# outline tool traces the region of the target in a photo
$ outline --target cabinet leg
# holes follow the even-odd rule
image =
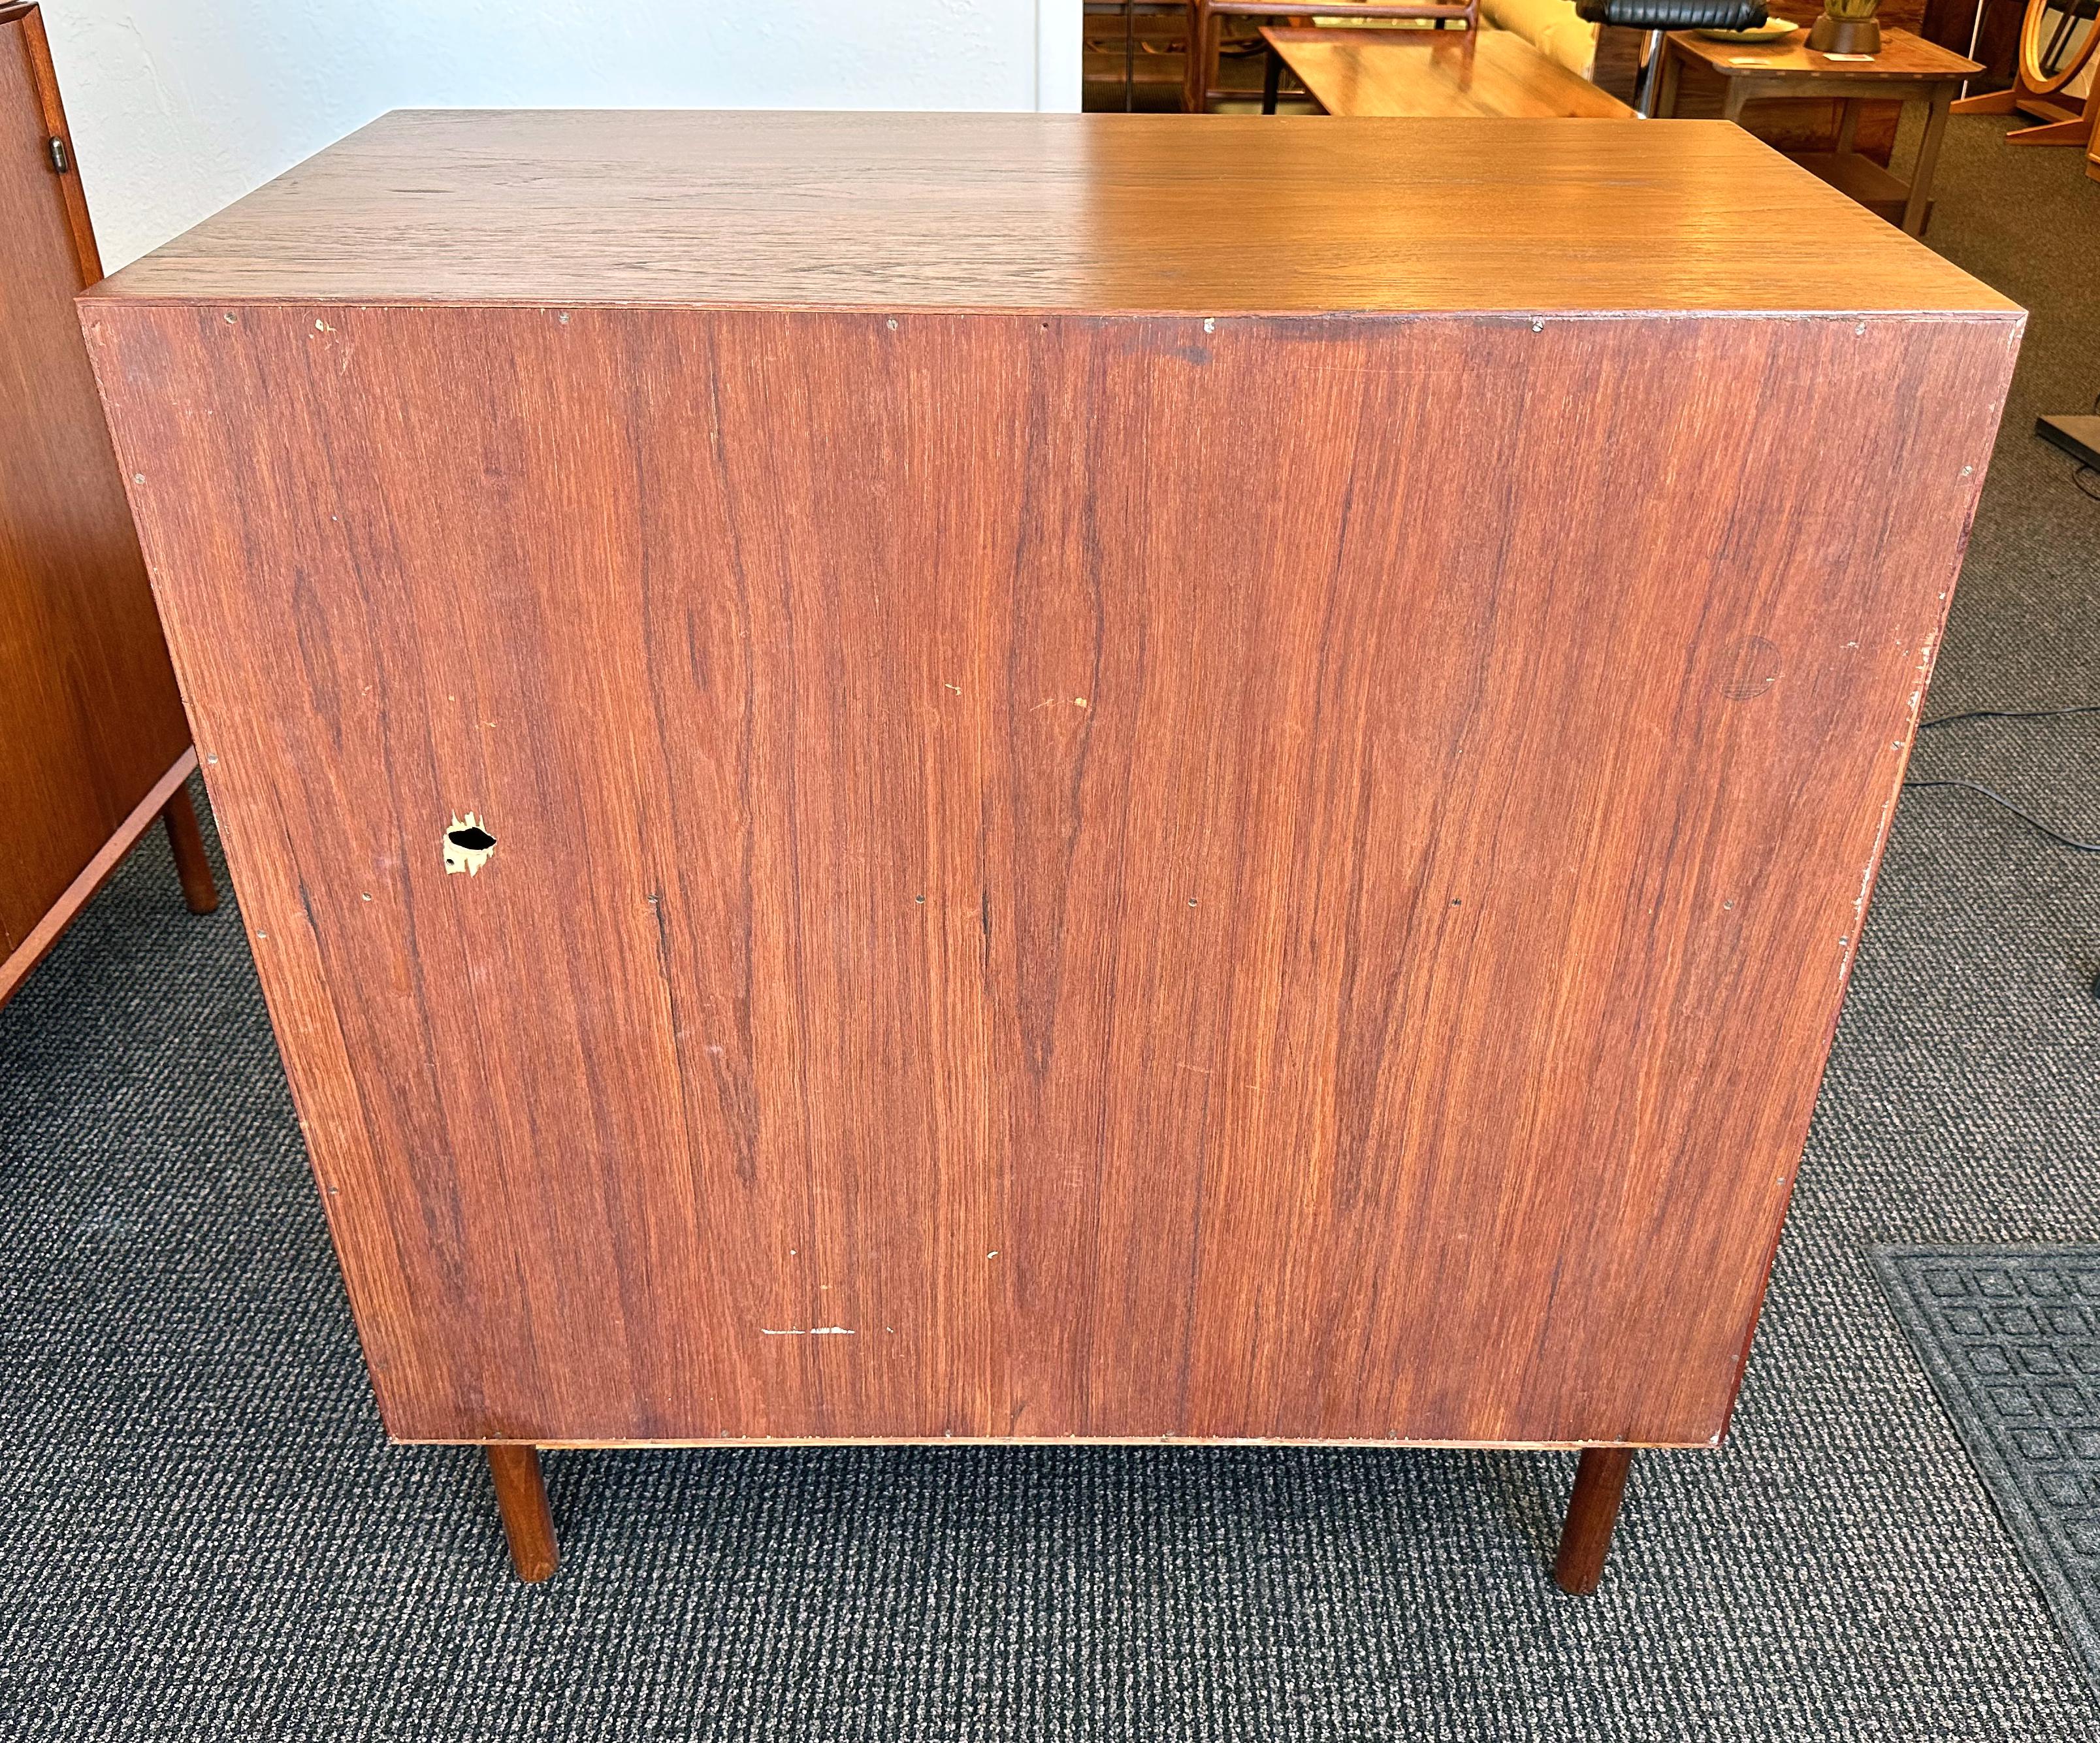
[[[1586,1595],[1595,1591],[1600,1581],[1633,1458],[1631,1448],[1602,1447],[1586,1449],[1582,1453],[1554,1569],[1555,1582],[1570,1595]]]
[[[556,1570],[558,1557],[554,1526],[541,1474],[537,1449],[529,1445],[489,1445],[485,1449],[492,1476],[497,1503],[517,1576],[526,1583],[544,1581]]]
[[[193,913],[207,914],[215,911],[219,899],[192,803],[186,787],[178,787],[162,812],[186,904]]]

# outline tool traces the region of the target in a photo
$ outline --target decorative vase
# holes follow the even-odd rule
[[[1824,0],[1824,11],[1811,29],[1807,46],[1820,53],[1872,55],[1880,51],[1882,33],[1875,15],[1881,0]]]

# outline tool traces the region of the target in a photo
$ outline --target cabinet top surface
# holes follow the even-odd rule
[[[399,111],[382,117],[103,283],[95,300],[937,309],[1163,314],[1478,311],[1943,312],[2013,316],[2016,306],[1734,126],[1720,121],[606,111]]]

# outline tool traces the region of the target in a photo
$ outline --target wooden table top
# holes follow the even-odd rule
[[[1868,60],[1832,57],[1807,48],[1807,29],[1771,45],[1716,41],[1692,32],[1671,32],[1669,41],[1683,53],[1727,77],[1796,77],[1824,75],[1853,79],[1930,80],[1963,78],[1982,70],[1979,64],[1901,29],[1883,27],[1880,53]]]
[[[1714,311],[1736,312],[2014,311],[2014,305],[1726,121],[1683,120],[1618,126],[1580,120],[588,111],[398,112],[372,124],[100,285],[82,306],[88,320],[104,300],[880,309],[1188,315]]]
[[[1457,117],[1635,118],[1630,107],[1542,55],[1513,32],[1483,29],[1461,31],[1265,27],[1261,33],[1331,116],[1405,117]]]

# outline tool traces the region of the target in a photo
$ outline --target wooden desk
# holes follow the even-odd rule
[[[1687,68],[1723,82],[1723,118],[1735,120],[1748,102],[1793,98],[1842,101],[1839,135],[1835,152],[1794,154],[1793,161],[1912,235],[1921,235],[1928,216],[1930,187],[1950,104],[1962,80],[1981,69],[1979,64],[1899,29],[1883,28],[1882,51],[1869,61],[1829,56],[1806,48],[1806,31],[1776,46],[1718,42],[1685,31],[1668,35],[1657,113],[1673,115],[1681,79]],[[1907,183],[1853,149],[1860,101],[1914,99],[1929,105],[1913,174]]]
[[[1592,1584],[1631,1445],[1711,1446],[1724,1431],[2021,329],[2016,308],[1719,122],[470,112],[386,117],[98,287],[81,305],[386,1427],[399,1439],[491,1443],[523,1569],[551,1566],[534,1445],[849,1441],[1436,1442],[1588,1448],[1561,1577]]]
[[[1545,56],[1511,32],[1477,29],[1463,31],[1263,27],[1262,37],[1326,111],[1335,116],[1434,117],[1493,117],[1634,118],[1631,108]]]

